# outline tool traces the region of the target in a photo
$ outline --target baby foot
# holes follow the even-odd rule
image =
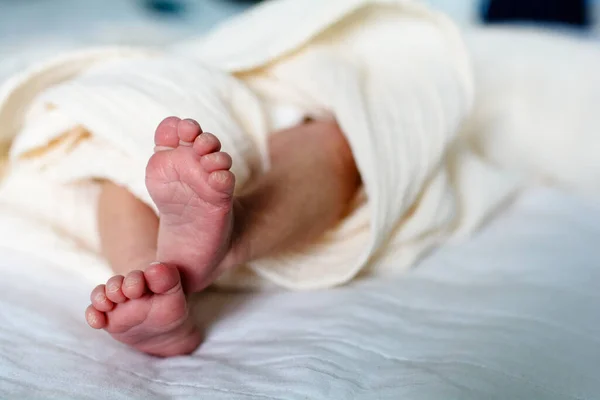
[[[217,277],[217,268],[230,249],[233,220],[232,203],[235,178],[230,170],[232,163],[231,157],[226,153],[220,152],[221,144],[213,134],[203,132],[199,124],[194,120],[169,117],[158,126],[155,136],[156,151],[149,161],[146,172],[146,186],[160,213],[160,223],[157,247],[157,259],[168,264],[178,265],[186,292],[194,292],[204,289]]]
[[[91,304],[86,311],[86,319],[91,328],[107,330],[114,339],[149,354],[164,357],[183,355],[193,352],[200,344],[202,337],[188,314],[188,308],[177,268],[159,264],[149,266],[145,271],[132,271],[125,277],[118,275],[109,279],[106,284],[97,286],[91,293]]]

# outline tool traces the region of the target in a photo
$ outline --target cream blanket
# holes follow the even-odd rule
[[[58,256],[57,263],[100,263],[95,216],[98,178],[108,179],[124,186],[143,201],[152,205],[144,185],[144,166],[152,151],[153,128],[167,115],[197,118],[205,130],[217,133],[235,161],[233,169],[241,189],[267,169],[266,138],[272,131],[294,124],[307,115],[336,118],[349,141],[365,185],[351,214],[308,252],[258,260],[221,278],[220,285],[249,287],[272,284],[291,289],[312,289],[344,284],[361,273],[378,275],[403,272],[436,243],[470,233],[535,175],[591,191],[597,190],[600,179],[600,120],[591,107],[598,106],[600,57],[593,47],[531,35],[529,43],[543,48],[536,66],[527,47],[493,57],[495,34],[477,33],[466,47],[457,29],[446,18],[411,0],[281,0],[269,2],[227,23],[208,36],[164,50],[129,48],[96,49],[64,55],[14,76],[0,88],[0,138],[11,141],[10,160],[0,194],[2,204],[24,214],[60,235],[74,239],[69,257]],[[546,74],[540,60],[566,50],[586,63],[561,66]],[[51,240],[46,248],[35,249],[43,256],[52,257]],[[503,44],[520,42],[506,37]],[[572,77],[565,82],[558,73]]]

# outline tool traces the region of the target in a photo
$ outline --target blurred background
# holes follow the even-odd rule
[[[260,1],[244,0],[0,0],[0,79],[33,59],[50,55],[62,50],[96,44],[162,45],[181,38],[203,33],[224,19],[241,11]],[[543,24],[587,35],[600,35],[600,0],[423,0],[450,15],[454,20],[463,25],[486,23],[514,23]]]
[[[150,39],[164,41],[182,35],[196,34],[206,30],[221,20],[259,2],[251,0],[0,0],[0,37],[6,46],[12,41],[20,41],[40,35],[50,35],[70,40],[76,35],[78,40],[85,39],[104,41],[146,41]],[[481,22],[534,21],[545,23],[565,23],[573,26],[578,25],[592,31],[600,31],[596,16],[600,14],[600,0],[423,0],[452,16],[455,20],[464,24]]]

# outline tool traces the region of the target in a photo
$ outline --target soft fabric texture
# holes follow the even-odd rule
[[[586,65],[569,80],[557,79],[557,73],[569,72],[566,62],[550,68],[555,72],[540,73],[526,57],[535,57],[525,40],[511,56],[508,49],[515,41],[500,34],[501,52],[491,56],[474,33],[469,52],[456,28],[444,17],[408,0],[370,0],[306,1],[282,0],[269,2],[225,24],[210,35],[163,50],[123,48],[99,49],[65,55],[13,77],[0,90],[0,138],[13,141],[10,166],[0,193],[1,201],[74,240],[74,258],[97,256],[98,244],[95,216],[97,193],[95,179],[108,179],[126,187],[141,200],[152,205],[144,185],[144,166],[152,151],[153,128],[169,114],[198,119],[205,130],[217,133],[233,159],[240,190],[268,167],[266,139],[276,129],[291,126],[307,115],[337,119],[351,146],[365,186],[352,213],[308,252],[256,261],[223,277],[219,283],[226,286],[264,286],[271,284],[292,289],[315,289],[347,283],[360,273],[382,275],[403,272],[431,247],[449,238],[468,235],[516,193],[531,176],[539,176],[593,192],[598,188],[600,165],[592,155],[600,153],[600,139],[594,134],[600,119],[585,106],[577,108],[570,104],[596,105],[600,82],[588,72],[600,69],[600,56],[591,45],[563,42],[549,44],[556,38],[533,35],[528,43],[539,41],[557,53],[585,59]],[[567,89],[570,96],[549,96]]]
[[[0,248],[0,354],[0,393],[6,399],[105,399],[314,400],[508,400],[591,400],[600,398],[600,362],[600,297],[598,293],[600,246],[600,208],[557,192],[537,191],[521,199],[516,206],[467,243],[445,246],[404,277],[364,281],[338,288],[310,293],[203,293],[194,304],[200,326],[208,328],[206,340],[193,356],[161,359],[140,354],[111,339],[105,332],[91,331],[82,317],[89,298],[89,289],[98,283],[83,259],[77,269],[63,269],[71,264],[54,264],[42,254]],[[40,229],[0,209],[0,236],[21,235],[37,246]],[[53,249],[71,257],[68,243],[53,242]]]

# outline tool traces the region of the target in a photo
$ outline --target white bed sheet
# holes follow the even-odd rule
[[[366,280],[345,288],[313,293],[209,293],[199,296],[195,311],[202,326],[208,327],[205,344],[192,356],[162,360],[138,354],[87,327],[82,317],[95,277],[82,263],[80,271],[66,271],[30,254],[0,250],[0,398],[29,399],[169,399],[173,398],[285,400],[306,399],[402,399],[431,400],[510,399],[600,399],[600,295],[597,290],[600,276],[600,205],[541,188],[525,196],[510,210],[473,239],[463,244],[449,244],[429,257],[409,275],[384,281]],[[18,235],[35,247],[36,235],[16,215],[8,213],[0,217],[0,238]]]
[[[597,290],[600,275],[600,206],[548,190],[539,190],[526,196],[509,212],[468,243],[447,246],[432,255],[408,276],[382,281],[366,281],[328,292],[243,294],[209,293],[198,297],[196,308],[199,323],[207,328],[207,340],[193,357],[159,360],[133,352],[86,326],[83,317],[90,289],[104,277],[107,271],[91,270],[82,258],[80,270],[70,271],[35,256],[36,243],[49,237],[9,210],[0,211],[0,375],[0,399],[169,399],[173,398],[290,400],[301,399],[404,399],[427,400],[514,399],[534,400],[549,399],[589,400],[600,398],[600,296]],[[29,62],[67,48],[119,39],[123,33],[112,26],[89,30],[89,21],[82,17],[80,34],[86,26],[86,40],[73,42],[71,33],[41,42],[33,27],[48,33],[43,24],[26,25],[32,40],[15,43],[14,36],[0,35],[0,80]],[[149,22],[140,18],[132,35],[148,41]],[[70,244],[56,239],[56,252],[67,255]],[[167,40],[166,30],[151,37]],[[204,25],[189,20],[194,29],[204,29]],[[198,18],[213,18],[203,11]],[[125,21],[131,38],[130,22]]]

